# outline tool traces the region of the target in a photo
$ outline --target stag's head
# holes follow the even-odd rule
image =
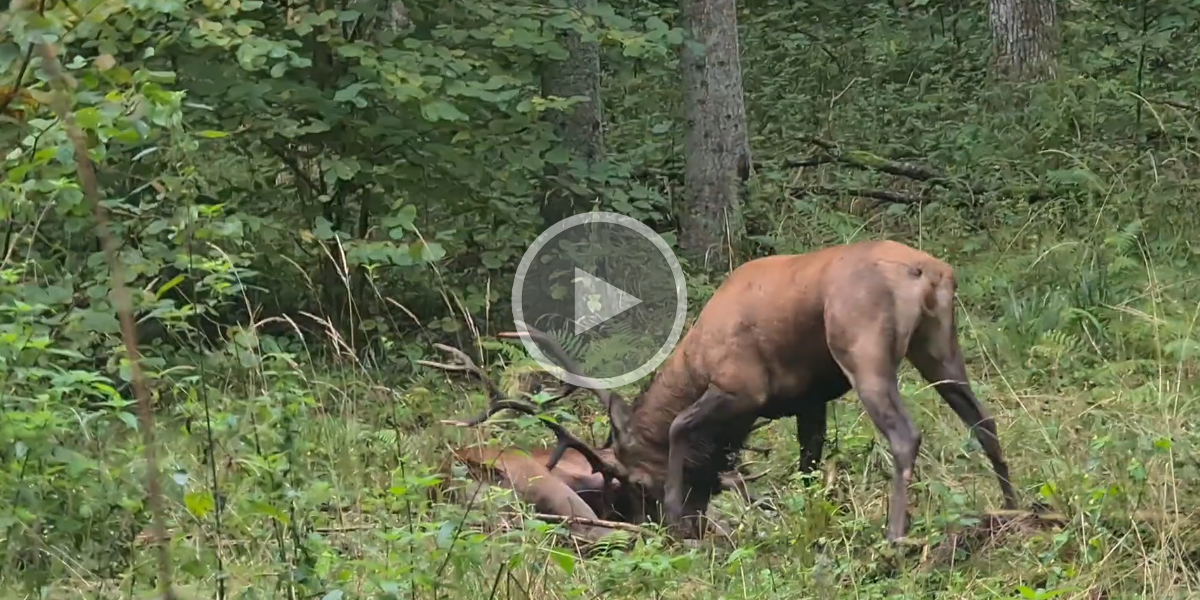
[[[656,430],[656,427],[644,427],[648,423],[636,423],[630,405],[618,394],[610,389],[588,388],[601,402],[609,419],[610,429],[607,446],[611,446],[611,452],[606,453],[611,468],[622,473],[621,484],[629,494],[647,510],[647,518],[656,519],[663,499],[668,455],[668,446],[665,439],[658,440],[654,435],[637,435],[638,432]],[[528,339],[539,345],[565,370],[579,376],[585,376],[579,365],[551,336],[531,327],[526,327],[526,331],[499,333],[497,337],[507,339]],[[566,382],[564,389],[567,395],[580,387]],[[661,411],[642,411],[653,419]],[[671,417],[664,415],[668,423]]]

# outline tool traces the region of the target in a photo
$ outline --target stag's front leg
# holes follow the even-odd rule
[[[717,470],[711,451],[712,441],[699,436],[713,436],[710,432],[729,423],[740,416],[745,410],[745,404],[738,397],[711,386],[695,403],[677,415],[670,426],[668,468],[664,494],[665,513],[667,524],[683,537],[699,537],[703,528],[702,519],[715,490],[708,486],[693,486],[686,474],[687,467]],[[716,480],[718,476],[714,472],[712,479]]]

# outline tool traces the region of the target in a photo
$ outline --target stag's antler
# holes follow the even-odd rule
[[[569,372],[578,375],[582,372],[578,364],[562,347],[556,340],[545,333],[532,327],[526,326],[524,331],[498,333],[497,337],[505,339],[528,339],[542,347],[561,365]],[[603,448],[611,447],[617,435],[624,435],[630,418],[629,408],[620,396],[606,389],[588,388],[603,404],[610,421],[610,429]],[[570,394],[581,386],[565,381],[564,394]]]
[[[476,365],[464,351],[442,344],[434,344],[436,348],[458,359],[458,365],[424,360],[417,360],[418,364],[448,371],[465,372],[474,376],[482,382],[488,393],[488,406],[484,413],[465,421],[457,420],[447,420],[442,422],[469,427],[477,425],[487,420],[497,413],[504,410],[512,410],[535,417],[555,433],[558,443],[546,468],[552,471],[567,449],[572,447],[587,459],[594,472],[601,473],[605,478],[607,486],[614,479],[624,482],[626,478],[624,469],[603,459],[596,451],[560,424],[548,419],[532,404],[510,398],[500,391],[483,370]],[[556,401],[566,394],[561,393],[550,401]]]
[[[504,339],[512,339],[527,338],[544,348],[552,358],[558,362],[566,371],[578,375],[582,372],[579,365],[554,338],[543,332],[532,327],[526,327],[524,332],[506,332],[498,333],[496,337]],[[601,400],[607,410],[613,400],[613,395],[609,390],[588,388]],[[564,391],[551,402],[567,396],[581,387],[577,385],[564,381]]]

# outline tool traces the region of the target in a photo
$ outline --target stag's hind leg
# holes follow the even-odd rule
[[[974,434],[990,461],[1002,491],[1005,509],[1017,509],[1017,496],[1011,483],[1009,470],[1002,454],[995,422],[974,394],[970,386],[964,360],[956,339],[952,334],[947,342],[942,344],[926,343],[930,338],[920,338],[914,341],[907,357],[924,379],[934,386],[938,393]],[[940,337],[940,341],[946,341],[946,337]]]
[[[828,330],[831,352],[856,391],[870,419],[888,442],[894,465],[894,474],[888,509],[887,540],[898,543],[907,532],[907,489],[912,477],[922,437],[904,406],[899,392],[897,376],[898,360],[892,353],[894,330],[884,317],[873,324],[844,319],[833,319]],[[836,326],[845,322],[847,326]]]

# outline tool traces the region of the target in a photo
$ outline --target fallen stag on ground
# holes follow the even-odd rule
[[[534,449],[502,448],[479,445],[452,448],[440,469],[448,475],[454,462],[464,465],[474,483],[456,496],[460,499],[477,497],[493,485],[511,489],[519,500],[532,506],[542,520],[563,522],[571,534],[586,542],[596,542],[618,529],[637,531],[639,523],[658,520],[658,514],[647,515],[640,494],[629,494],[619,481],[606,482],[601,464],[615,460],[613,448],[605,447],[593,451],[559,424],[545,419],[539,420],[557,434],[558,447]],[[450,371],[466,372],[482,382],[488,394],[488,407],[481,415],[464,421],[446,421],[455,425],[469,427],[482,423],[498,412],[508,409],[537,417],[540,411],[534,405],[506,396],[462,350],[439,344],[437,348],[457,358],[457,364],[419,361],[423,365]],[[735,471],[721,475],[722,489],[735,490],[749,505],[754,502],[745,484],[766,474],[746,475]],[[538,337],[561,363],[575,364],[552,339],[537,331]],[[548,406],[573,393],[578,387],[568,383],[542,406]],[[607,391],[591,390],[605,404],[611,401]]]

